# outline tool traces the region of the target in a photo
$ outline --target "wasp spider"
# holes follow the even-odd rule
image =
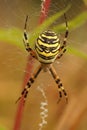
[[[21,94],[21,95],[18,99],[17,101],[21,99],[22,95],[24,98],[24,102],[25,102],[28,92],[31,86],[31,84],[33,84],[38,75],[41,71],[43,69],[44,71],[49,70],[52,75],[52,76],[54,79],[58,87],[59,95],[59,100],[58,100],[59,102],[62,97],[62,91],[65,97],[67,102],[68,97],[67,99],[67,94],[58,75],[57,74],[52,64],[55,60],[61,58],[64,53],[65,53],[66,49],[65,50],[66,44],[66,42],[68,34],[68,27],[66,17],[66,15],[64,14],[66,26],[66,30],[64,39],[62,45],[60,44],[60,40],[55,32],[50,30],[45,31],[41,33],[37,39],[36,43],[35,44],[35,51],[31,49],[29,44],[26,30],[27,25],[28,15],[26,18],[24,30],[24,37],[23,39],[26,50],[28,51],[33,58],[37,59],[40,63],[40,64],[33,75],[31,77],[27,83]]]

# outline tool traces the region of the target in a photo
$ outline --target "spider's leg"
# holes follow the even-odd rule
[[[60,59],[66,51],[66,48],[62,50],[62,53],[59,53],[56,59]]]
[[[42,65],[38,66],[38,67],[33,75],[29,80],[27,83],[27,84],[23,90],[20,96],[16,102],[16,103],[20,100],[23,95],[24,99],[24,103],[25,102],[27,95],[32,83],[34,83],[35,80],[42,69]]]
[[[60,97],[58,101],[58,103],[61,99],[62,97],[62,91],[66,99],[67,102],[68,100],[67,94],[65,90],[59,77],[58,77],[56,72],[53,66],[51,65],[49,69],[55,81],[58,86],[59,96]]]
[[[66,30],[65,35],[62,46],[60,46],[59,51],[60,54],[59,54],[57,58],[59,58],[57,59],[61,58],[66,51],[66,47],[65,49],[66,45],[66,43],[69,31],[68,32],[68,27],[66,15],[64,14],[66,26]]]
[[[66,45],[66,43],[69,31],[68,32],[68,27],[66,15],[64,14],[66,26],[66,30],[65,35],[63,42],[63,44],[60,48],[60,50],[64,49],[64,48]]]
[[[27,26],[28,16],[26,16],[25,24],[24,29],[24,30],[23,40],[25,48],[29,53],[30,51],[31,56],[35,58],[36,58],[36,54],[35,53],[30,46],[28,40],[28,35],[26,29],[27,31]]]
[[[27,32],[26,30],[27,26],[28,16],[26,16],[25,24],[24,29],[23,41],[26,49],[28,52],[32,50],[29,45]]]

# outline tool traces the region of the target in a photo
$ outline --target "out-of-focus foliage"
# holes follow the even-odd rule
[[[8,130],[6,128],[0,125],[0,130]]]
[[[61,11],[53,15],[46,20],[45,20],[43,24],[36,28],[34,32],[33,31],[33,36],[32,34],[29,40],[31,44],[32,43],[33,44],[35,40],[42,31],[47,30],[47,29],[50,25],[54,23],[54,21],[55,21],[67,11],[70,7],[69,5],[68,7]]]
[[[13,44],[21,48],[25,47],[23,45],[22,36],[23,38],[23,33],[20,29],[16,28],[12,28],[6,29],[2,28],[1,30],[0,28],[0,41]]]
[[[75,54],[75,55],[87,60],[87,54],[83,52],[78,49],[73,47],[74,46],[70,46],[68,50],[69,53],[71,54]]]
[[[22,39],[23,33],[20,29],[16,28],[11,28],[9,29],[0,29],[0,41],[4,41],[4,42],[13,44],[21,48],[22,50],[24,47]],[[63,12],[67,12],[67,11],[70,7],[69,5],[68,7],[61,11],[48,18],[42,25],[36,28],[33,32],[29,34],[29,41],[30,45],[33,49],[34,45],[34,43],[36,40],[36,39],[40,33],[44,30],[45,30],[55,21],[61,16],[65,13]],[[84,24],[87,20],[87,11],[85,11],[83,12],[75,18],[71,20],[68,22],[69,26],[69,30],[72,31],[72,30],[77,28]],[[83,52],[71,46],[70,46],[68,50],[69,50],[68,52],[78,56],[82,58],[83,58],[87,59],[87,55]],[[63,32],[65,29],[65,23],[61,24],[60,24],[54,27],[53,26],[53,30],[55,30],[57,32]]]
[[[86,6],[87,4],[87,0],[83,0],[85,4]]]
[[[69,21],[68,20],[69,31],[71,31],[79,27],[84,24],[87,20],[87,11],[85,11],[83,12],[75,18]],[[63,32],[65,29],[65,24],[64,23],[60,25],[58,25],[53,27],[53,30],[59,32]]]

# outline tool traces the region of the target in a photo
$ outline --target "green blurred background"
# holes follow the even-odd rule
[[[44,100],[41,94],[38,90],[38,86],[41,86],[45,92],[48,102],[48,110],[47,125],[42,129],[47,130],[87,130],[87,93],[86,95],[87,87],[87,58],[83,58],[80,54],[73,52],[67,51],[64,55],[59,61],[54,63],[54,66],[63,83],[66,90],[67,90],[69,97],[69,101],[67,105],[63,96],[61,102],[57,105],[58,95],[57,86],[49,73],[42,72],[38,77],[30,90],[24,110],[22,121],[21,130],[38,130],[39,128],[38,124],[41,122],[40,113],[41,112],[40,107],[40,103]],[[16,99],[19,97],[22,87],[21,87],[23,82],[25,67],[26,69],[27,57],[28,55],[26,51],[15,45],[10,43],[8,39],[4,37],[5,40],[0,40],[0,130],[12,130],[14,125],[17,108],[19,104],[15,104]],[[15,27],[19,29],[23,32],[23,29],[26,15],[28,14],[29,16],[28,28],[28,32],[32,32],[38,24],[38,20],[40,15],[41,4],[40,0],[13,0],[0,0],[0,30],[4,29],[7,30],[8,35],[13,37],[12,33],[8,30]],[[66,5],[71,5],[70,9],[66,13],[68,22],[73,19],[83,12],[87,10],[87,0],[52,0],[51,3],[49,12],[48,17],[62,10],[68,6]],[[69,37],[67,41],[67,47],[73,46],[77,52],[79,51],[87,55],[87,21],[85,21],[84,24],[77,28],[69,31]],[[54,21],[53,26],[64,22],[64,18],[60,17],[57,21]],[[39,63],[35,60],[33,67],[32,73]],[[60,38],[63,39],[65,32],[59,33]],[[22,32],[21,37],[20,44],[23,44],[22,39]],[[3,34],[1,30],[0,35]],[[20,39],[15,39],[18,40]]]

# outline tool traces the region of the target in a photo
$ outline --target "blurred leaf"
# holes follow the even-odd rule
[[[19,47],[24,48],[22,37],[23,37],[23,32],[17,28],[11,28],[9,29],[0,29],[0,41],[7,42],[15,45]],[[34,32],[33,31],[30,35],[29,33],[29,42],[31,47],[33,48],[34,44],[34,43],[36,40],[39,34],[49,26],[57,19],[62,15],[65,13],[63,12],[66,12],[70,7],[69,5],[68,7],[61,11],[48,18],[42,25],[37,27]]]
[[[87,11],[86,11],[82,13],[75,18],[69,21],[68,22],[69,30],[73,30],[79,27],[84,24],[87,20]],[[53,27],[53,30],[57,32],[61,32],[65,31],[66,26],[65,26],[64,22],[63,24],[59,25]]]
[[[8,43],[10,43],[19,47],[22,49],[25,49],[23,43],[22,39],[23,35],[23,31],[19,30],[21,29],[16,28],[12,28],[10,29],[0,29],[0,41]],[[35,40],[36,40],[39,34],[40,33],[44,30],[46,29],[56,20],[67,11],[70,7],[69,5],[67,8],[62,11],[57,13],[54,15],[50,17],[40,26],[35,29],[35,31],[30,34],[29,35],[29,42],[31,47],[33,48]],[[87,19],[87,11],[86,11],[82,13],[78,16],[72,20],[68,22],[69,24],[69,30],[72,30],[77,28],[78,27],[79,27],[85,23]],[[67,50],[69,50],[68,52],[78,56],[82,58],[83,58],[87,59],[87,55],[83,52],[80,51],[73,47],[71,47]],[[65,31],[65,24],[63,24],[65,23],[61,24],[57,26],[53,27],[53,31],[54,30],[58,32]]]
[[[22,31],[17,28],[12,28],[8,29],[0,29],[0,41],[13,44],[19,47],[23,48],[24,47],[23,44],[22,38],[23,36]]]
[[[3,128],[0,124],[0,130],[7,130],[4,126]]]
[[[87,4],[87,0],[83,0],[85,4],[86,6]]]
[[[63,10],[53,15],[43,22],[43,24],[37,27],[31,35],[29,39],[29,42],[32,43],[32,47],[35,46],[33,45],[40,33],[44,31],[45,29],[46,31],[48,27],[53,23],[54,23],[55,19],[56,20],[66,12],[70,7],[70,6],[71,5],[67,6],[68,7]]]
[[[68,52],[71,54],[73,54],[77,56],[86,60],[87,60],[87,54],[80,50],[72,46],[71,46],[69,47],[68,48]]]

